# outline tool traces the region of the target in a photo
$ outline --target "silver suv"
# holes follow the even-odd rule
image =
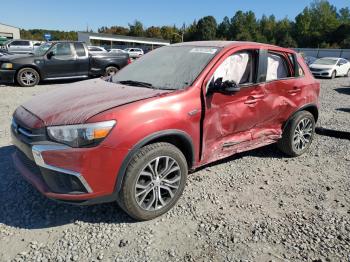
[[[41,45],[41,43],[40,41],[22,40],[10,40],[4,44],[4,47],[8,52],[13,53],[29,53],[34,52],[35,49]]]

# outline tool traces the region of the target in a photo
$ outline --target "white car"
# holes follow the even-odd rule
[[[127,52],[121,49],[110,49],[109,52],[112,53],[127,53]]]
[[[108,53],[108,52],[105,48],[98,46],[88,46],[88,50],[90,54],[101,54]]]
[[[144,51],[140,48],[128,48],[123,51],[126,51],[128,53],[131,58],[137,58],[142,56],[143,54],[144,56]]]
[[[309,67],[313,75],[317,77],[328,77],[333,79],[334,78],[338,76],[349,76],[350,78],[350,62],[347,60],[342,58],[328,57],[324,57],[326,58],[321,58],[314,61]]]

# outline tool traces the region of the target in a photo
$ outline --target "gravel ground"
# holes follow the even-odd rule
[[[14,149],[11,145],[9,134],[11,114],[17,106],[34,95],[56,88],[66,88],[61,82],[27,89],[0,85],[0,261],[273,261],[350,261],[350,138],[342,139],[321,135],[317,135],[310,152],[298,158],[288,158],[278,152],[274,145],[238,155],[199,170],[190,175],[183,197],[171,212],[153,221],[138,223],[133,222],[114,204],[85,207],[78,207],[60,204],[45,198],[23,180],[15,169],[9,157]],[[321,100],[322,105],[319,125],[334,130],[350,131],[350,78],[339,78],[334,80],[321,80],[322,87]]]

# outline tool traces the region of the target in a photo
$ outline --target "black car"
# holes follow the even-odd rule
[[[125,66],[130,63],[129,54],[115,54],[111,53],[95,55],[89,54],[87,47],[83,42],[66,42],[61,41],[57,42],[47,42],[35,50],[35,53],[23,55],[8,55],[0,56],[0,83],[17,83],[22,86],[27,87],[35,86],[42,80],[72,79],[77,78],[86,78],[94,76],[112,75]]]

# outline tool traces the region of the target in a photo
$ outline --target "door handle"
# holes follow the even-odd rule
[[[248,97],[248,98],[244,103],[248,105],[256,104],[258,100],[259,99],[257,99],[252,96]]]
[[[266,96],[263,94],[259,94],[261,95],[252,95],[251,97],[257,100],[260,99],[264,98]]]
[[[288,91],[289,94],[295,94],[301,92],[301,88],[295,87],[293,89]]]

